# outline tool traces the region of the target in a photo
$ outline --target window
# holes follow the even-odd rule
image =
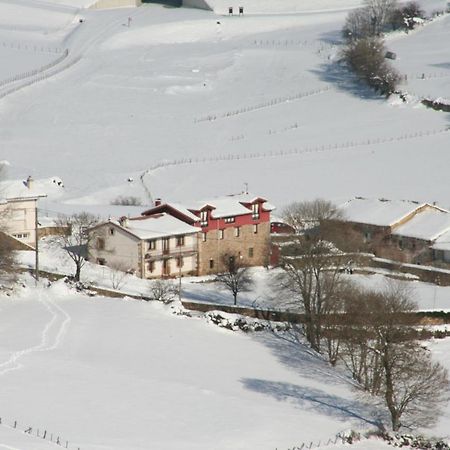
[[[104,238],[97,238],[96,245],[97,250],[104,250],[105,248],[105,242]]]
[[[225,218],[225,223],[234,223],[235,221],[235,217],[229,217]]]
[[[258,224],[254,224],[253,227],[253,233],[256,234],[258,233]]]
[[[260,215],[260,204],[258,203],[254,203],[256,204],[252,204],[252,218],[255,219],[259,219]]]
[[[148,261],[147,268],[150,273],[154,272],[155,268],[155,263],[154,261],[150,261],[149,263]]]
[[[115,232],[114,228],[109,228],[109,235],[113,236]]]
[[[214,261],[215,260],[211,259],[209,261],[209,269],[214,269]]]
[[[98,264],[102,266],[104,266],[106,264],[106,260],[103,258],[98,258],[97,261]]]
[[[183,234],[182,236],[178,236],[176,239],[176,245],[177,247],[181,247],[185,245],[185,237]]]
[[[14,237],[18,239],[24,239],[29,237],[29,233],[17,233],[12,235],[14,236]]]
[[[170,248],[170,238],[164,238],[163,237],[162,242],[163,253],[168,253]]]
[[[401,239],[398,241],[398,245],[401,250],[403,250],[404,247],[403,242]]]
[[[148,250],[155,250],[156,248],[156,240],[152,240],[148,241]]]
[[[176,260],[176,264],[177,268],[180,268],[184,266],[184,258],[182,257],[177,257]]]
[[[166,276],[170,275],[170,265],[168,260],[166,259],[164,260],[163,261],[163,268],[162,266],[163,271],[163,275]]]
[[[218,239],[222,240],[223,238],[224,240],[224,231],[223,229],[219,229],[218,232]]]
[[[200,216],[201,226],[207,226],[208,224],[208,211],[206,210],[207,211],[202,211],[200,212]]]
[[[235,230],[235,237],[239,237],[240,235],[240,227],[236,227]]]
[[[200,234],[202,235],[202,241],[205,242],[206,242],[207,238],[207,234],[208,233],[204,232]]]
[[[253,248],[249,248],[248,251],[248,256],[249,258],[253,258],[254,254],[254,250]]]

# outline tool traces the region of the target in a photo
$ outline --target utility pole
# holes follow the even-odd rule
[[[181,298],[182,280],[182,273],[181,269],[182,263],[182,256],[181,245],[181,241],[179,241],[179,264],[179,287],[178,291],[179,301],[181,304]],[[181,240],[181,237],[180,238]],[[183,242],[184,244],[184,241]]]
[[[39,246],[38,225],[38,209],[37,204],[38,200],[36,198],[35,203],[35,278],[36,284],[38,283],[39,279]]]

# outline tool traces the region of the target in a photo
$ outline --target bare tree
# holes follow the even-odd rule
[[[81,212],[70,216],[60,217],[56,222],[56,227],[66,228],[70,229],[70,232],[66,234],[58,236],[58,240],[62,244],[75,265],[76,269],[74,276],[75,281],[80,281],[81,271],[88,257],[89,244],[95,237],[95,233],[89,232],[99,221],[99,217],[86,212]]]
[[[179,294],[179,289],[176,285],[172,280],[163,280],[159,279],[152,282],[150,289],[150,299],[155,301],[159,301],[167,304],[173,302]]]
[[[351,41],[366,38],[372,36],[373,29],[369,15],[366,9],[362,8],[357,9],[353,10],[347,15],[345,23],[342,31],[343,35],[347,40]]]
[[[297,234],[318,226],[325,221],[342,219],[343,215],[341,211],[331,202],[323,199],[316,199],[312,201],[300,201],[294,202],[285,207],[282,214],[285,221],[292,226]]]
[[[392,23],[398,9],[396,0],[366,0],[364,7],[351,11],[347,16],[343,30],[343,36],[349,40],[355,40],[381,36],[381,35]]]
[[[10,284],[16,279],[17,269],[17,264],[11,240],[8,236],[2,229],[0,223],[0,285],[4,283],[6,284]]]
[[[330,202],[322,200],[316,200],[308,202],[297,202],[288,206],[285,210],[284,220],[296,229],[296,234],[290,245],[284,245],[280,263],[285,272],[281,277],[281,287],[290,292],[293,302],[299,306],[305,315],[305,322],[303,328],[305,336],[314,350],[322,352],[322,341],[324,337],[324,329],[328,327],[326,323],[326,317],[339,311],[342,293],[345,288],[346,283],[342,276],[343,270],[348,264],[352,257],[337,248],[331,241],[333,228],[331,224],[334,219],[341,217],[339,210]],[[335,343],[327,339],[328,352],[333,363],[336,358],[336,349],[330,346]]]
[[[222,264],[225,269],[224,271],[216,276],[216,281],[224,285],[233,295],[234,305],[237,305],[237,297],[240,292],[248,291],[251,287],[253,283],[252,277],[249,272],[249,267],[243,264],[239,256],[235,255],[224,254],[222,257]]]
[[[127,273],[129,269],[128,266],[123,263],[119,262],[114,262],[109,264],[110,272],[110,278],[111,284],[113,289],[119,289],[125,285],[126,281]]]
[[[393,13],[397,7],[397,3],[396,0],[365,0],[365,9],[370,20],[372,28],[372,36],[379,36],[383,31],[386,26],[390,21]]]
[[[16,279],[17,265],[13,249],[12,240],[7,233],[7,219],[10,211],[7,205],[0,205],[0,284],[5,283],[11,284]],[[5,174],[7,165],[4,162],[0,161],[0,180],[2,180]],[[0,190],[0,203],[2,199]]]
[[[446,370],[438,363],[432,361],[429,353],[416,340],[414,312],[416,308],[409,291],[399,284],[391,284],[382,292],[360,291],[359,298],[355,297],[346,308],[347,318],[350,324],[346,329],[347,334],[341,355],[343,359],[352,370],[353,377],[361,383],[362,388],[378,398],[390,414],[392,430],[397,431],[402,427],[412,428],[420,426],[430,426],[437,418],[440,407],[448,400],[448,378]]]

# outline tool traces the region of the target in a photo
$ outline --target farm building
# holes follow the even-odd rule
[[[343,214],[343,219],[334,223],[342,232],[350,230],[358,237],[364,250],[373,253],[377,256],[408,263],[427,264],[445,255],[435,251],[440,249],[433,247],[439,238],[450,229],[450,213],[446,210],[432,204],[397,200],[354,198],[339,207]]]
[[[90,230],[89,251],[89,259],[94,262],[134,273],[143,278],[154,278],[187,275],[202,275],[223,271],[225,258],[238,258],[243,265],[251,266],[266,265],[269,259],[270,245],[270,211],[274,208],[266,203],[266,199],[248,194],[238,194],[195,203],[190,207],[172,203],[163,203],[157,199],[154,207],[143,212],[141,216],[108,221],[100,224]]]
[[[163,212],[171,214],[190,225],[200,228],[198,242],[198,274],[201,275],[223,271],[224,267],[224,256],[228,255],[239,258],[244,265],[253,266],[267,265],[269,261],[270,247],[270,214],[274,207],[268,204],[266,199],[246,193],[237,194],[196,202],[187,207],[174,204],[162,204],[158,201],[155,207],[144,212],[143,216],[149,216]]]

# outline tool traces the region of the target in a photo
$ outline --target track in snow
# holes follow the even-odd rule
[[[38,302],[42,304],[48,311],[51,317],[41,333],[41,338],[39,343],[31,347],[13,352],[7,361],[0,364],[0,376],[12,371],[22,368],[23,364],[20,362],[22,358],[30,354],[37,352],[52,351],[59,347],[66,332],[71,319],[70,315],[61,307],[48,298],[40,291],[38,291]]]

